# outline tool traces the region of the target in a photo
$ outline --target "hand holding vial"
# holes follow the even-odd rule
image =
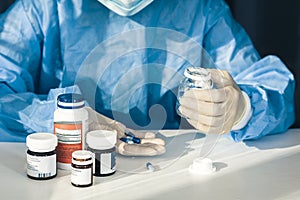
[[[230,132],[234,127],[236,125],[240,122],[244,115],[246,110],[246,98],[250,98],[243,93],[227,71],[215,69],[208,69],[191,67],[186,69],[184,73],[185,77],[180,85],[178,93],[178,103],[177,110],[180,115],[186,118],[189,123],[201,132],[207,134],[213,133],[216,134],[222,134]]]

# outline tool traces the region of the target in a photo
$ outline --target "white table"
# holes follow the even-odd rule
[[[300,199],[300,129],[291,129],[287,133],[269,136],[259,140],[245,143],[235,143],[225,137],[221,137],[209,157],[213,160],[217,170],[214,174],[204,175],[194,175],[189,172],[188,167],[197,156],[205,138],[202,134],[189,133],[179,136],[167,137],[167,153],[162,156],[151,158],[118,157],[118,172],[110,177],[95,178],[93,186],[86,188],[76,188],[70,184],[70,175],[69,171],[58,170],[58,177],[45,181],[38,181],[30,179],[26,176],[25,164],[26,148],[24,143],[0,143],[0,200],[7,200],[19,199],[26,200],[44,200],[51,199],[55,200],[97,199],[101,200],[108,199],[173,199],[213,199],[232,200],[236,199],[263,200],[281,200]],[[144,165],[146,161],[151,161],[158,169],[152,173],[147,173]],[[176,134],[176,131],[162,131],[164,135]]]

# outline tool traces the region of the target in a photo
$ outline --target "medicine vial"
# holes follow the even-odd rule
[[[27,154],[27,177],[37,180],[45,180],[53,178],[57,175],[57,169],[56,158],[57,160],[56,154],[57,138],[54,134],[50,133],[34,133],[26,136],[26,146],[28,147]]]
[[[57,108],[54,113],[54,134],[58,137],[57,156],[58,168],[61,169],[71,170],[72,155],[73,151],[85,149],[85,136],[87,132],[88,128],[88,112],[84,108],[85,105],[83,97],[79,94],[69,93],[58,95],[57,102]]]
[[[178,94],[177,96],[178,100],[176,106],[177,113],[181,116],[184,117],[180,112],[178,108],[179,108],[180,104],[179,103],[179,99],[183,96],[186,91],[192,89],[190,88],[205,89],[210,89],[214,87],[214,85],[211,79],[211,75],[209,71],[207,69],[199,67],[189,67],[185,69],[184,73],[184,77],[181,81],[178,90]]]
[[[79,151],[74,151],[72,154],[72,164],[71,183],[73,186],[80,187],[87,187],[92,185],[93,183],[93,165],[92,154],[90,151],[84,150],[77,150]]]
[[[108,176],[114,174],[116,170],[116,150],[115,146],[117,137],[117,133],[116,130],[96,130],[87,133],[87,149],[93,153],[94,166],[93,167],[93,174],[96,176]]]

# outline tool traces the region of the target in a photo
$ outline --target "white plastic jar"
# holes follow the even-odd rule
[[[114,174],[116,170],[116,150],[115,146],[117,138],[117,131],[115,130],[96,130],[87,133],[87,149],[93,153],[94,164],[93,169],[93,174],[96,176],[108,176]]]
[[[57,155],[58,169],[64,169],[71,170],[72,157],[72,153],[77,150],[85,149],[85,136],[88,130],[88,112],[84,108],[85,105],[83,97],[79,94],[69,93],[58,95],[57,102],[57,108],[54,114],[54,134],[58,137]]]
[[[54,134],[50,133],[34,133],[26,136],[26,146],[28,147],[27,154],[27,177],[37,180],[43,180],[50,179],[55,177],[57,173],[56,154],[57,138]]]

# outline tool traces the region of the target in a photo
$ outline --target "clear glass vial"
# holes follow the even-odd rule
[[[84,150],[77,150],[79,151],[74,151],[72,154],[72,164],[71,183],[73,186],[80,187],[87,187],[92,185],[93,183],[93,165],[92,154],[90,151]]]
[[[116,130],[96,130],[87,133],[87,142],[88,150],[92,152],[93,154],[94,165],[93,170],[93,174],[96,176],[108,176],[114,174],[116,170],[116,150],[115,146],[117,138],[117,134]]]
[[[87,132],[88,128],[88,112],[84,109],[85,103],[83,97],[79,94],[69,93],[58,95],[57,102],[57,108],[54,113],[54,134],[57,135],[58,139],[57,153],[58,169],[64,169],[71,170],[71,166],[72,154],[73,151],[85,149],[85,136]]]
[[[210,89],[214,87],[211,79],[211,75],[209,71],[207,69],[199,67],[189,67],[185,69],[184,73],[184,77],[181,81],[178,90],[177,100],[178,99],[176,107],[177,112],[181,117],[182,115],[179,110],[179,105],[180,107],[179,100],[182,97],[186,91],[192,88],[205,89]]]
[[[53,178],[57,175],[56,152],[57,138],[54,134],[50,133],[34,133],[27,136],[26,140],[26,144],[28,148],[27,153],[27,177],[37,180],[45,180]]]

